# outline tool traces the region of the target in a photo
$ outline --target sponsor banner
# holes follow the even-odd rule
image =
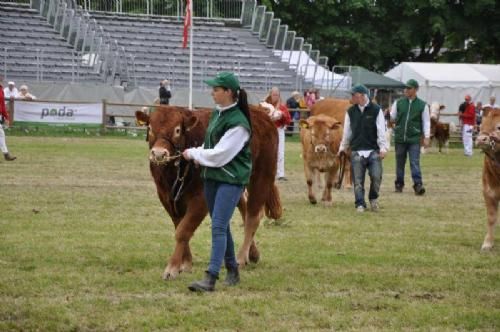
[[[22,122],[28,124],[34,124],[39,125],[43,124],[50,125],[75,125],[79,126],[86,125],[94,126],[98,125],[102,125],[102,104],[98,103],[69,103],[39,102],[15,101],[14,108],[14,122]]]

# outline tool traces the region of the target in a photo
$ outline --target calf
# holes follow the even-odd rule
[[[308,196],[309,200],[312,204],[316,204],[316,198],[313,189],[313,180],[315,172],[325,173],[326,185],[323,192],[322,200],[327,206],[332,204],[331,190],[335,176],[339,167],[340,161],[337,155],[342,137],[343,129],[341,123],[332,117],[322,114],[310,117],[306,120],[300,120],[300,132],[305,175],[308,187]]]
[[[500,197],[500,109],[488,110],[483,117],[480,128],[480,132],[476,140],[476,145],[484,151],[485,155],[484,159],[482,180],[483,186],[483,195],[486,206],[487,214],[487,232],[481,250],[489,250],[493,247],[494,241],[494,228],[498,218],[498,212]]]

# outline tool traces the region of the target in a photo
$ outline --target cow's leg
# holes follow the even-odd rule
[[[192,265],[192,257],[189,246],[189,242],[195,231],[207,214],[207,207],[202,194],[201,193],[189,199],[187,206],[186,213],[176,228],[175,233],[175,237],[176,243],[174,251],[163,274],[163,279],[167,280],[176,278],[180,272],[187,271],[185,272],[191,271]]]
[[[350,158],[351,157],[347,158],[344,167],[344,177],[343,181],[344,185],[344,188],[349,189],[353,188],[352,187],[353,180],[352,179],[351,166],[351,162]]]
[[[492,197],[493,193],[485,193],[484,196],[487,212],[487,233],[485,237],[482,245],[481,250],[489,250],[493,248],[494,242],[494,228],[497,221],[498,213],[498,206],[499,202],[496,198]]]
[[[315,195],[314,196],[313,179],[315,174],[314,170],[310,168],[307,164],[307,162],[304,158],[304,169],[306,180],[306,181],[308,188],[308,198],[311,204],[316,204],[317,202]]]
[[[244,224],[247,211],[247,194],[246,190],[244,190],[241,196],[237,206],[241,216],[242,220],[242,227]]]
[[[332,198],[331,194],[334,180],[336,175],[337,175],[338,167],[331,167],[325,174],[326,185],[323,192],[322,200],[325,206],[331,206],[333,202],[332,203]]]

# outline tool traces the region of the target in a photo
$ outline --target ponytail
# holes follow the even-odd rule
[[[233,97],[238,100],[238,104],[237,105],[239,108],[243,113],[247,119],[250,126],[250,129],[252,129],[251,117],[250,116],[250,111],[247,98],[247,94],[245,90],[240,88],[239,93],[237,92],[233,92]]]

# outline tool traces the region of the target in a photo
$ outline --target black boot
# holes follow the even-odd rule
[[[226,278],[224,282],[225,285],[229,286],[233,286],[239,283],[240,281],[239,273],[239,269],[238,266],[232,268],[226,267],[227,273]]]
[[[16,159],[16,157],[11,155],[9,154],[11,153],[6,152],[8,153],[4,153],[4,156],[5,160],[10,161],[12,161]]]
[[[420,196],[425,194],[425,189],[422,184],[415,184],[413,188],[414,188],[415,195],[416,195]]]
[[[188,286],[189,290],[194,291],[205,292],[214,291],[215,289],[215,285],[217,278],[218,277],[214,276],[207,271],[206,271],[205,275],[205,279],[198,281],[194,282],[190,285]]]

